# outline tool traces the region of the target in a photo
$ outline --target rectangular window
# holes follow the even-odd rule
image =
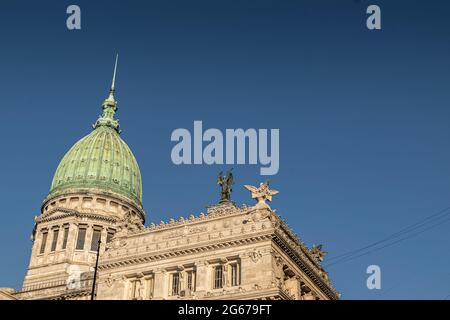
[[[193,272],[191,271],[187,273],[187,286],[186,286],[189,290],[193,291]]]
[[[53,236],[51,248],[51,252],[54,252],[56,249],[59,232],[59,229],[54,229],[53,232]]]
[[[109,243],[112,239],[115,233],[113,230],[108,230],[107,237],[107,238],[106,242]]]
[[[47,231],[44,231],[42,234],[42,239],[40,250],[40,254],[42,254],[46,251],[45,250],[47,239],[48,234]]]
[[[62,249],[66,249],[67,245],[69,231],[69,227],[67,225],[64,229],[63,239],[62,248]]]
[[[101,230],[97,229],[94,229],[92,237],[91,246],[91,251],[97,251],[99,246],[99,242],[101,238]]]
[[[179,273],[174,273],[172,276],[172,296],[179,295],[180,281],[180,277]]]
[[[238,265],[236,264],[232,264],[231,267],[231,286],[238,286],[239,284],[239,272]]]
[[[216,266],[214,270],[214,289],[219,289],[223,287],[223,270],[222,266]]]
[[[78,235],[76,249],[79,250],[84,250],[84,247],[86,235],[86,227],[84,226],[80,226],[78,231]]]

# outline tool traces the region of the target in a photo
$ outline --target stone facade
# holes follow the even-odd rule
[[[181,218],[143,227],[143,213],[122,199],[105,195],[99,192],[69,193],[44,202],[42,214],[35,219],[37,225],[29,268],[21,291],[7,293],[17,299],[90,299],[93,282],[93,268],[97,254],[95,243],[94,230],[101,236],[96,293],[96,299],[265,299],[285,299],[308,300],[338,299],[339,295],[332,287],[327,274],[321,266],[320,262],[272,209],[255,206],[236,207],[231,201],[208,207],[206,214]],[[80,244],[79,232],[85,233],[84,244]],[[57,240],[52,239],[58,229]]]
[[[150,227],[115,239],[107,245],[108,249],[102,257],[99,269],[101,275],[98,290],[98,299],[268,299],[335,299],[339,296],[331,287],[328,276],[308,250],[273,211],[266,209],[262,210],[246,207],[237,208],[231,203],[209,207],[207,213],[196,217],[182,218]],[[180,283],[179,288],[173,285],[174,274]],[[217,283],[217,272],[222,273],[222,283]],[[189,273],[193,280],[192,285],[188,285]]]

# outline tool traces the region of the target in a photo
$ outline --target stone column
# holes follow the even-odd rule
[[[151,276],[147,276],[144,278],[145,284],[145,299],[148,300],[152,299],[154,296],[154,277],[153,275]]]
[[[101,243],[100,252],[100,256],[104,253],[106,249],[107,231],[107,227],[103,226],[102,228],[101,235]]]
[[[60,251],[62,247],[63,238],[64,234],[64,225],[60,223],[58,226],[58,235],[56,247],[55,251],[57,254],[57,260],[60,256]]]
[[[37,263],[36,258],[37,260],[37,257],[40,253],[40,249],[42,242],[42,230],[47,228],[37,228],[37,230],[35,236],[35,237],[32,248],[32,252],[30,262],[30,267],[36,265]]]
[[[93,234],[93,225],[91,225],[89,224],[86,231],[85,244],[84,249],[85,247],[85,251],[90,252],[91,247],[91,243]]]
[[[230,267],[228,263],[223,263],[222,268],[222,274],[223,288],[227,288],[230,287],[231,284],[229,274]]]
[[[239,255],[241,268],[241,285],[244,286],[253,283],[256,276],[256,272],[254,264],[247,255],[241,254],[243,255]]]
[[[74,251],[76,247],[77,238],[78,234],[78,224],[76,223],[70,223],[69,226],[69,231],[66,249],[66,257],[70,258],[71,260],[73,257]]]

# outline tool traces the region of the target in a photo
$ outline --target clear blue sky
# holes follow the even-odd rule
[[[227,166],[174,166],[170,159],[170,133],[177,128],[192,128],[193,120],[202,120],[205,128],[280,128],[280,173],[270,178],[272,187],[281,191],[271,204],[289,223],[307,245],[323,243],[329,258],[374,242],[450,205],[450,58],[450,3],[446,1],[357,1],[351,0],[331,1],[221,1],[9,1],[0,3],[0,65],[1,209],[0,244],[3,258],[0,264],[0,286],[20,287],[28,263],[31,245],[29,238],[33,222],[48,191],[54,171],[63,155],[78,139],[87,134],[101,111],[100,106],[107,94],[115,52],[120,54],[116,92],[124,140],[130,145],[140,165],[144,184],[144,204],[148,217],[147,223],[202,212],[220,196],[215,175]],[[448,222],[389,248],[328,268],[335,286],[346,299],[443,299],[450,296],[450,226]],[[242,185],[260,183],[259,166],[235,166],[236,183],[232,197],[238,203],[252,204],[252,199]],[[383,31],[371,32],[365,28],[366,7],[373,2],[381,6]],[[67,6],[75,3],[82,9],[82,31],[67,31],[65,24]],[[372,264],[380,265],[382,272],[382,290],[369,291],[366,287],[366,267]]]

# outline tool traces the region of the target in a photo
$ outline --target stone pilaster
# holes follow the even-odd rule
[[[160,269],[155,271],[154,278],[154,299],[158,300],[162,300],[167,299],[169,287],[167,285],[169,281],[168,282],[169,274],[164,270]]]
[[[196,293],[200,295],[206,294],[206,292],[211,290],[212,286],[211,278],[212,276],[211,269],[207,262],[205,261],[200,261],[196,263]]]

